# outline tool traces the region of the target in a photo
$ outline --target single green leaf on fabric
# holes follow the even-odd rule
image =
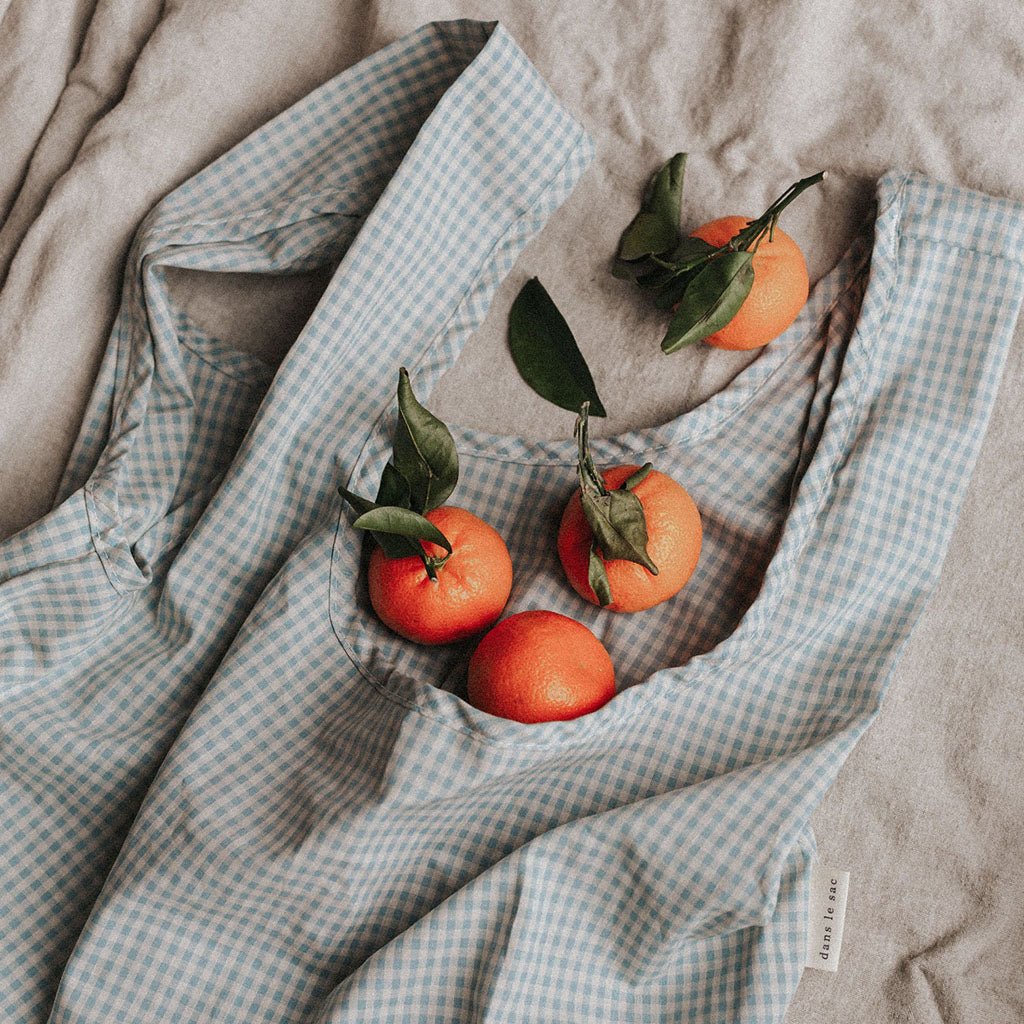
[[[411,492],[408,482],[390,461],[384,466],[376,499],[376,506],[394,506],[406,508],[411,507]]]
[[[646,256],[661,254],[672,248],[678,242],[682,191],[686,160],[686,153],[677,153],[653,176],[647,195],[639,211],[622,234],[618,253],[620,260],[631,261],[641,259]]]
[[[602,608],[608,605],[612,602],[610,583],[604,563],[598,554],[592,542],[589,553],[588,570],[588,580]]]
[[[620,489],[608,491],[589,451],[588,422],[588,408],[584,402],[577,419],[575,433],[579,451],[578,470],[582,508],[602,557],[609,560],[624,559],[640,564],[656,575],[659,570],[647,552],[647,535],[646,522],[641,502],[631,491]]]
[[[536,277],[525,283],[511,307],[509,318],[509,346],[515,365],[523,378],[537,394],[561,408],[575,412],[584,401],[589,402],[597,417],[606,415],[588,366],[566,321],[546,290]]]
[[[684,292],[661,345],[664,352],[670,354],[683,347],[700,341],[724,327],[734,316],[751,290],[754,278],[752,264],[753,254],[749,252],[727,252],[707,262],[693,278]]]
[[[372,536],[388,558],[398,558],[416,556],[422,554],[422,548],[414,541],[404,537],[387,533],[372,531]],[[351,504],[356,511],[358,516],[371,512],[379,507],[378,503],[371,501],[340,486],[338,490],[342,497]]]
[[[425,513],[441,505],[450,495],[458,482],[459,470],[458,456],[452,436],[446,425],[426,410],[416,399],[412,390],[407,370],[403,367],[400,371],[398,390],[398,404],[399,414],[393,447],[393,459],[395,468],[408,484],[410,493],[409,504],[413,511]]]

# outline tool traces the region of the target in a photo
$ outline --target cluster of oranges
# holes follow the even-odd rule
[[[615,695],[615,673],[609,653],[589,628],[568,616],[545,610],[522,611],[497,623],[511,594],[513,567],[505,542],[490,525],[463,508],[444,504],[425,514],[452,544],[448,554],[430,541],[421,540],[424,556],[389,557],[378,546],[371,556],[368,581],[371,604],[382,621],[401,636],[420,644],[445,644],[485,633],[471,657],[467,674],[470,703],[488,713],[526,723],[572,719],[600,708]],[[581,443],[581,485],[567,502],[558,530],[557,551],[569,583],[581,598],[614,612],[635,613],[669,600],[683,588],[697,567],[702,538],[701,519],[694,501],[680,483],[648,466],[617,465],[598,474],[589,457]],[[807,267],[798,245],[773,224],[753,253],[754,284],[728,324],[703,340],[717,348],[752,349],[768,344],[792,323],[808,297]],[[605,501],[605,513],[620,499],[634,504],[633,519],[642,515],[640,553],[630,557],[607,557],[609,546],[595,535],[593,505],[587,510],[589,478],[589,501]],[[699,227],[691,236],[715,247],[725,246],[753,221],[728,216]],[[425,559],[440,565],[435,575],[424,572]],[[623,499],[623,489],[635,497]]]
[[[569,719],[594,711],[615,696],[614,666],[606,649],[589,628],[573,618],[551,611],[533,610],[512,615],[487,632],[472,655],[469,666],[468,695],[474,706],[495,715],[527,723]],[[447,504],[425,514],[450,540],[453,549],[434,581],[426,574],[420,557],[388,558],[379,546],[372,552],[368,572],[369,595],[375,612],[388,627],[409,640],[423,644],[445,644],[482,633],[499,619],[511,592],[513,568],[509,552],[500,535],[488,524],[464,508]],[[657,574],[627,559],[602,559],[614,599],[604,607],[617,612],[638,612],[670,599],[683,587],[696,568],[701,544],[701,523],[697,507],[683,487],[667,475],[652,470],[632,489],[641,504],[647,528],[647,550],[659,569]],[[589,581],[589,560],[594,538],[577,489],[565,507],[557,537],[558,552],[569,583],[580,596],[595,605],[600,603]],[[601,475],[607,488],[617,488],[640,467],[627,465],[608,469]],[[443,551],[428,541],[422,543],[427,555],[443,555]]]

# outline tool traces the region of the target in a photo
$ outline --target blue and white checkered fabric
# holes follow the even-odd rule
[[[574,187],[594,149],[501,26],[458,21],[425,27],[328,82],[173,193],[148,217],[130,253],[122,308],[54,511],[0,547],[0,1017],[11,1022],[216,1024],[386,1022],[778,1021],[801,975],[812,837],[808,818],[879,706],[896,660],[935,583],[990,412],[1024,284],[1022,207],[908,173],[883,176],[873,228],[816,287],[798,322],[713,399],[665,425],[594,442],[598,464],[651,460],[694,494],[706,526],[701,566],[681,596],[649,613],[617,617],[578,600],[558,567],[552,531],[574,484],[574,442],[536,443],[454,427],[463,474],[455,500],[491,521],[507,539],[517,574],[509,611],[549,607],[585,621],[607,644],[621,690],[604,709],[571,722],[525,726],[476,711],[461,697],[469,645],[421,649],[389,634],[368,609],[359,539],[334,487],[372,492],[389,451],[397,367],[407,364],[423,397],[455,358],[523,246]],[[338,264],[318,307],[277,371],[205,334],[172,299],[166,268],[282,273]]]

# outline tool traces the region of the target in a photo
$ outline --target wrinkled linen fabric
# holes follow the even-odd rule
[[[598,463],[651,460],[686,484],[705,517],[702,566],[681,597],[642,619],[593,610],[567,588],[545,529],[574,487],[573,446],[454,427],[463,472],[456,500],[489,519],[507,538],[517,572],[509,611],[549,606],[586,621],[611,650],[621,691],[608,706],[577,721],[526,727],[475,711],[462,697],[467,646],[425,651],[388,634],[370,612],[361,571],[363,549],[334,486],[372,493],[389,453],[397,366],[406,364],[426,397],[476,328],[522,247],[567,196],[593,156],[593,145],[501,26],[464,22],[428,26],[353,67],[271,122],[160,203],[133,243],[121,308],[54,511],[0,547],[5,745],[0,748],[7,860],[1,889],[6,1012],[15,1020],[47,1019],[56,1021],[781,1020],[801,973],[813,838],[808,819],[878,707],[899,655],[933,590],[994,400],[1021,296],[1021,206],[907,172],[882,176],[870,227],[818,284],[796,324],[712,398],[666,423],[597,440]],[[277,370],[207,333],[174,299],[171,271],[295,273],[334,268],[313,315]]]
[[[1,907],[0,1004],[13,1020],[45,1018],[61,969],[155,771],[258,595],[310,528],[332,506],[341,423],[326,429],[301,428],[306,415],[268,400],[269,421],[253,420],[274,374],[269,366],[202,333],[171,301],[166,282],[174,264],[196,262],[207,270],[293,273],[311,265],[336,264],[385,188],[400,188],[395,176],[417,131],[442,99],[437,117],[452,129],[426,132],[417,160],[429,163],[455,134],[464,150],[442,175],[405,191],[436,185],[434,219],[446,230],[461,215],[462,236],[439,251],[429,235],[431,218],[419,219],[428,243],[415,259],[427,267],[460,254],[465,266],[445,279],[451,295],[431,294],[437,315],[478,277],[483,260],[514,255],[569,186],[559,176],[582,137],[505,34],[473,65],[489,34],[474,22],[422,31],[334,80],[165,202],[147,220],[131,248],[124,300],[53,512],[2,546],[2,803],[4,870],[10,872]],[[337,317],[336,307],[318,315],[271,390],[291,389],[300,408],[315,388],[315,378],[351,344],[363,352],[364,364],[341,368],[329,406],[365,375],[372,381],[380,372],[379,356],[359,335],[395,321],[399,329],[428,330],[429,319],[404,324],[402,302],[389,311],[366,307],[360,332],[341,334],[318,316]],[[245,509],[231,508],[226,519],[209,518],[210,541],[178,550],[207,506],[226,501],[225,475],[230,468]],[[249,477],[279,444],[286,453],[272,481]],[[516,118],[495,88],[508,80],[531,113]],[[523,146],[533,154],[506,168],[502,146]],[[243,457],[258,430],[270,440],[251,463]],[[304,344],[320,357],[309,371],[299,365]],[[460,214],[459,193],[466,188],[475,205]],[[385,275],[391,262],[385,251],[375,273]]]

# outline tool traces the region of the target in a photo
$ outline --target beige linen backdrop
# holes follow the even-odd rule
[[[461,2],[318,0],[0,0],[0,536],[8,536],[49,510],[118,302],[123,261],[135,226],[160,196],[323,80],[424,22],[459,17],[501,20],[597,143],[596,163],[503,285],[489,317],[427,404],[450,421],[534,437],[565,437],[573,418],[535,397],[517,377],[504,341],[508,305],[527,276],[540,275],[573,326],[610,412],[595,434],[659,422],[700,402],[727,382],[750,356],[698,348],[665,358],[658,349],[661,324],[608,269],[610,256],[651,171],[676,150],[690,152],[683,211],[685,227],[727,213],[754,215],[794,179],[828,167],[828,181],[796,202],[782,222],[808,254],[812,279],[829,270],[871,209],[874,179],[889,167],[921,170],[943,180],[1024,201],[1024,16],[1016,2],[813,0]],[[1024,1020],[1023,742],[1024,738],[1024,470],[1024,330],[1018,328],[993,419],[935,596],[908,647],[880,718],[855,751],[814,820],[822,860],[852,873],[845,940],[838,975],[806,971],[787,1022],[1008,1022]],[[288,347],[324,283],[322,276],[277,280],[179,275],[179,296],[208,327],[236,345],[278,358]]]

